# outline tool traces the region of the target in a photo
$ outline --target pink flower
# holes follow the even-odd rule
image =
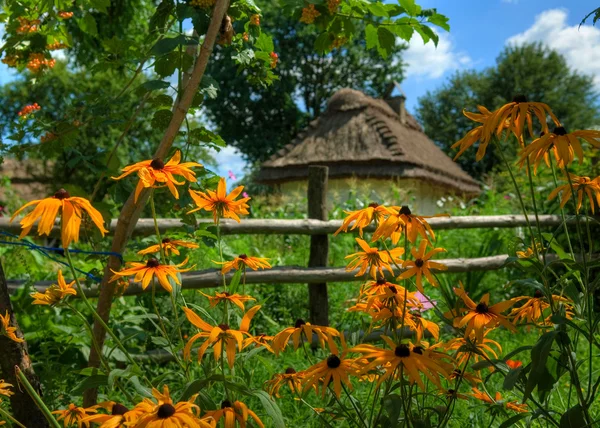
[[[506,200],[510,200],[511,198],[511,196],[509,195],[504,195],[504,199]]]
[[[228,174],[230,179],[233,180],[237,180],[237,178],[234,173],[230,170],[229,169]]]
[[[437,303],[437,301],[430,300],[427,296],[423,295],[421,292],[417,291],[414,296],[419,300],[420,304],[417,306],[413,306],[412,305],[411,310],[422,312],[424,312],[428,310],[433,308]]]
[[[250,196],[245,192],[242,193],[243,198],[247,198]]]

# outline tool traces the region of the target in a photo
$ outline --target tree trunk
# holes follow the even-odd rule
[[[31,428],[43,428],[49,426],[43,414],[29,395],[24,388],[19,388],[14,366],[18,365],[36,391],[41,395],[41,386],[39,380],[35,374],[28,354],[26,342],[18,343],[1,334],[0,337],[0,370],[4,380],[15,387],[11,390],[15,393],[10,398],[13,416],[26,427]],[[10,296],[6,279],[1,262],[0,263],[0,312],[4,316],[8,310],[10,317],[10,325],[16,328],[16,336],[22,339],[23,335],[16,321],[10,300]]]

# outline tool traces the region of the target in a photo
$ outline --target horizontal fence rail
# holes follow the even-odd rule
[[[368,277],[355,277],[358,270],[348,271],[342,267],[326,267],[316,268],[294,267],[276,267],[272,269],[259,271],[247,271],[245,280],[245,284],[280,284],[338,282],[353,282],[366,281]],[[488,271],[502,268],[509,257],[508,255],[497,255],[488,257],[474,258],[436,259],[449,268],[444,271],[432,271],[436,273],[459,273],[475,271]],[[200,271],[181,273],[182,285],[183,289],[198,289],[218,287],[222,286],[223,280],[219,270],[213,269]],[[144,293],[139,283],[131,283],[124,295],[132,295]],[[9,290],[13,293],[26,282],[22,280],[8,280]],[[43,290],[54,282],[50,281],[40,281],[33,286],[37,290]],[[92,287],[85,290],[86,296],[95,298],[98,294],[97,287]],[[400,274],[401,270],[394,269],[395,276],[386,271],[386,278],[391,279]],[[233,272],[225,276],[229,282],[233,276]],[[151,291],[151,286],[144,291]],[[161,286],[156,289],[161,290]]]
[[[287,234],[312,235],[333,234],[342,224],[342,220],[288,219],[245,219],[238,223],[232,220],[221,220],[221,233],[226,235],[247,234]],[[525,215],[496,215],[494,216],[446,216],[429,218],[428,223],[436,230],[486,228],[513,228],[527,226]],[[158,219],[159,232],[164,233],[169,230],[184,230],[195,227],[184,223],[178,219]],[[143,218],[138,221],[133,234],[147,236],[155,233],[153,218]],[[18,218],[9,223],[9,218],[0,218],[0,230],[14,234],[19,234],[21,230]],[[555,227],[562,224],[562,216],[554,215],[539,215],[540,227]],[[199,226],[213,224],[212,220],[202,219],[197,221]],[[566,220],[568,224],[576,225],[576,217],[568,216]],[[109,229],[111,234],[115,229],[117,220],[113,219]],[[52,232],[55,236],[59,236],[59,226],[55,225]],[[365,231],[373,231],[375,226],[371,225]],[[533,223],[535,219],[530,216],[529,220]],[[596,222],[600,218],[594,218]]]

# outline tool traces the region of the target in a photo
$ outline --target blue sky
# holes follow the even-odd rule
[[[570,67],[581,72],[593,75],[600,90],[600,22],[597,28],[591,26],[591,21],[586,25],[578,28],[581,19],[599,5],[595,0],[416,0],[425,8],[434,7],[450,18],[451,31],[447,33],[441,32],[439,45],[436,49],[431,42],[424,46],[419,36],[413,37],[404,56],[408,65],[406,78],[401,85],[406,96],[408,111],[413,112],[420,96],[443,85],[450,75],[458,70],[481,69],[493,65],[498,54],[509,43],[543,42],[565,56]],[[215,156],[219,163],[218,173],[228,178],[228,171],[232,171],[238,178],[242,177],[245,164],[235,149],[228,147]],[[0,62],[0,84],[9,83],[15,76]]]

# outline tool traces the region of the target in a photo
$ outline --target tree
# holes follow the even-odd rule
[[[469,111],[476,111],[477,105],[483,105],[490,109],[494,109],[512,100],[515,95],[523,94],[530,100],[540,101],[552,106],[554,112],[568,129],[584,129],[599,124],[599,111],[597,103],[597,94],[591,77],[577,73],[569,68],[563,56],[556,52],[540,44],[528,44],[521,46],[507,46],[496,59],[496,66],[482,71],[468,71],[456,73],[443,87],[420,98],[417,110],[417,116],[427,134],[431,138],[450,156],[454,156],[457,152],[450,147],[476,125],[462,114],[463,108]],[[466,151],[458,160],[462,168],[477,178],[481,178],[501,161],[491,145],[486,156],[479,162],[475,162],[475,150]],[[508,145],[514,148],[513,152],[508,151],[506,155],[513,158],[516,152],[516,145]]]
[[[375,97],[381,96],[390,82],[403,80],[403,66],[400,55],[405,45],[396,44],[387,58],[382,58],[375,49],[367,50],[365,40],[357,38],[348,41],[332,53],[324,55],[315,53],[315,43],[320,35],[296,18],[284,15],[277,4],[262,2],[261,28],[273,37],[275,50],[279,58],[276,71],[279,77],[271,86],[252,85],[248,81],[250,71],[237,72],[235,64],[225,49],[218,49],[208,71],[218,82],[220,89],[219,98],[206,101],[209,117],[217,126],[219,132],[226,142],[238,148],[249,162],[258,162],[267,159],[280,148],[289,143],[294,136],[310,119],[318,116],[323,110],[329,97],[338,89],[348,87],[361,90]]]

